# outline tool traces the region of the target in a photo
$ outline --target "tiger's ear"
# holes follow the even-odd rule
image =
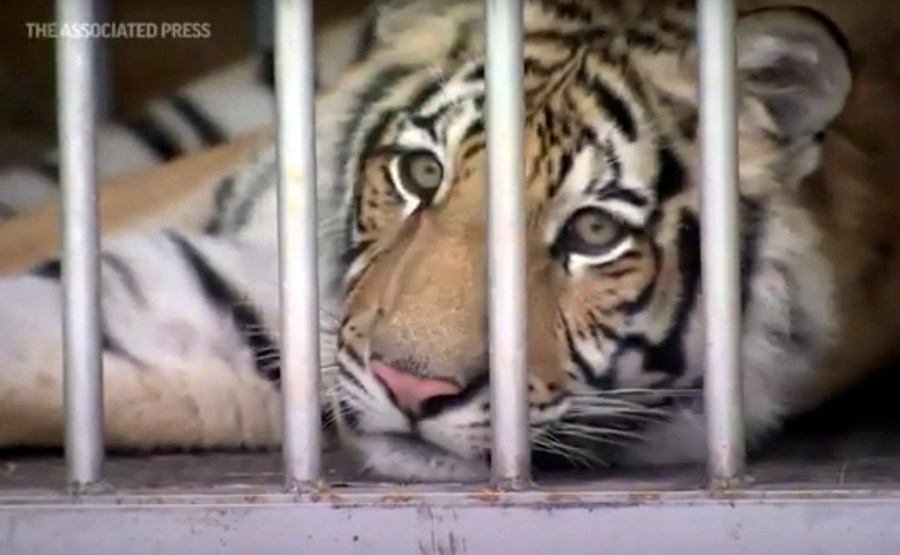
[[[845,39],[835,25],[817,12],[794,8],[771,8],[750,13],[739,18],[736,25],[738,79],[742,94],[757,99],[766,111],[769,121],[760,125],[775,126],[771,131],[787,138],[791,138],[821,132],[842,110],[852,86],[850,55]]]
[[[374,11],[375,33],[378,40],[385,45],[399,44],[407,50],[414,51],[409,45],[423,48],[428,53],[450,49],[458,37],[458,28],[463,22],[481,19],[482,3],[469,0],[375,0]]]

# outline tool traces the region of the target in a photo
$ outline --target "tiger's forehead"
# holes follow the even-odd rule
[[[542,75],[543,84],[530,75],[526,96],[526,132],[534,135],[541,144],[530,151],[531,155],[544,158],[557,167],[545,176],[554,183],[535,181],[529,186],[546,188],[545,195],[554,197],[548,213],[563,218],[574,209],[587,205],[604,208],[633,227],[644,227],[657,200],[654,183],[660,170],[660,134],[646,103],[646,91],[634,91],[622,63],[606,64],[601,56],[582,53],[556,75]],[[424,85],[404,109],[398,109],[381,142],[401,151],[425,149],[437,155],[444,165],[447,180],[452,182],[457,172],[461,151],[472,138],[482,142],[485,129],[485,99],[487,93],[484,58],[478,58],[442,73],[435,68],[428,69],[436,84]],[[555,89],[546,95],[538,94],[545,84]]]
[[[387,139],[402,147],[445,149],[454,147],[465,139],[464,130],[482,121],[484,116],[483,111],[486,94],[486,83],[484,79],[484,61],[479,59],[470,61],[453,70],[441,70],[437,68],[427,68],[423,71],[435,81],[426,84],[411,100],[410,105],[398,113],[394,136]]]

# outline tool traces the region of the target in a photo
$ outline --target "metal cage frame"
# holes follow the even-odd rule
[[[698,36],[701,50],[702,249],[716,264],[703,264],[706,320],[722,323],[706,330],[709,481],[707,489],[680,491],[608,491],[600,481],[563,488],[536,487],[529,478],[525,371],[523,198],[522,189],[522,3],[509,0],[485,0],[488,54],[489,256],[491,377],[493,417],[493,483],[481,488],[428,487],[331,489],[322,485],[321,438],[319,409],[316,180],[312,0],[275,0],[278,140],[279,158],[279,234],[282,278],[283,418],[284,488],[270,490],[114,492],[93,488],[101,480],[104,457],[98,297],[98,247],[94,83],[95,41],[60,38],[58,43],[59,101],[64,230],[66,460],[70,490],[51,495],[0,494],[0,552],[33,555],[67,552],[101,554],[128,551],[133,555],[182,552],[244,554],[257,550],[266,553],[552,553],[563,547],[569,553],[679,553],[689,547],[700,553],[744,553],[779,552],[833,554],[885,552],[885,546],[900,544],[900,492],[864,490],[758,491],[742,487],[745,459],[740,403],[737,194],[734,8],[733,0],[699,0]],[[57,16],[62,23],[93,20],[93,0],[56,0]]]

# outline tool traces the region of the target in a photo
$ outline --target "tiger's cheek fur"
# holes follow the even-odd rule
[[[642,295],[650,295],[657,276],[657,265],[652,247],[646,238],[639,238],[636,245],[627,256],[611,262],[600,267],[584,270],[584,275],[571,276],[559,285],[556,293],[562,309],[568,314],[579,315],[578,320],[593,319],[620,330],[626,325],[625,321],[630,312],[636,312],[644,306],[635,306],[642,303]],[[591,314],[603,315],[599,319]]]
[[[583,275],[570,276],[560,280],[553,292],[558,304],[557,312],[563,336],[559,338],[565,345],[565,363],[571,367],[590,366],[590,371],[585,367],[578,369],[583,375],[579,378],[598,383],[603,382],[609,387],[616,385],[608,374],[611,359],[623,339],[632,329],[642,333],[643,317],[634,322],[632,315],[643,313],[654,298],[659,297],[666,305],[672,301],[672,296],[665,294],[669,287],[666,277],[678,281],[677,275],[661,276],[655,250],[647,239],[641,238],[627,256],[598,268],[584,270]],[[669,312],[669,306],[660,307],[660,312]]]

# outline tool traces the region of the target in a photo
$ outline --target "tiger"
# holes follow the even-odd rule
[[[701,242],[698,68],[695,3],[687,0],[523,0],[524,161],[528,431],[534,468],[576,468],[598,473],[610,468],[662,468],[705,461],[707,429],[703,392],[705,321]],[[491,415],[486,267],[486,42],[483,1],[479,0],[393,0],[378,3],[370,49],[315,98],[322,425],[330,449],[355,464],[360,474],[404,482],[477,481],[490,477]],[[900,326],[900,234],[894,221],[900,199],[895,159],[900,135],[888,122],[899,114],[892,57],[861,54],[824,12],[790,5],[739,5],[736,26],[741,401],[748,451],[758,454],[787,421],[850,389],[896,355]],[[142,453],[188,449],[277,449],[282,438],[277,215],[278,152],[273,132],[243,143],[200,154],[148,173],[174,202],[147,202],[148,187],[112,183],[108,202],[127,207],[128,216],[102,205],[101,332],[105,444],[109,450]],[[22,244],[28,253],[3,266],[0,300],[0,447],[59,447],[64,433],[61,264],[52,241],[35,241],[53,222],[50,210],[21,220],[19,231],[0,248],[0,262]]]
[[[150,100],[134,115],[121,120],[103,121],[97,131],[97,174],[103,180],[149,169],[201,150],[231,142],[241,136],[272,125],[275,120],[274,50],[270,45],[257,54],[250,55],[193,79],[170,92]],[[33,160],[17,160],[0,167],[0,222],[8,221],[23,212],[39,206],[57,194],[60,188],[59,152],[52,150]],[[368,25],[371,20],[367,6],[362,6],[359,13],[350,13],[317,29],[316,48],[315,87],[319,89],[328,87],[343,68],[364,54],[369,36]]]

